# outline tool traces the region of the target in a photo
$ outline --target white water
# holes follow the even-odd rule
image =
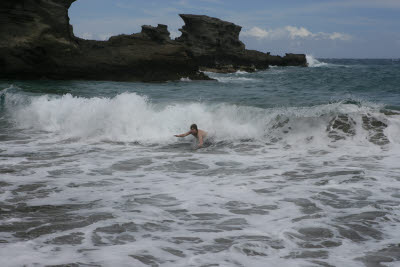
[[[6,102],[7,114],[20,130],[14,132],[16,139],[0,142],[2,181],[8,183],[0,188],[1,210],[16,209],[10,216],[1,217],[0,224],[15,229],[19,223],[40,222],[34,225],[20,226],[18,232],[26,232],[30,238],[21,238],[12,230],[0,233],[0,240],[10,240],[0,244],[0,257],[8,266],[66,264],[70,263],[97,264],[104,266],[145,266],[149,264],[164,266],[203,266],[209,264],[224,266],[318,266],[317,261],[336,266],[363,266],[359,259],[398,243],[400,233],[397,221],[399,200],[400,124],[399,116],[387,116],[379,112],[381,107],[370,103],[350,104],[336,103],[311,107],[266,109],[226,104],[188,103],[154,104],[147,97],[125,92],[113,98],[83,98],[66,95],[62,97],[7,95]],[[192,150],[192,137],[177,140],[172,134],[184,132],[193,121],[215,136],[215,143],[202,150]],[[382,131],[390,142],[380,145],[368,140],[377,130],[362,127],[365,116],[379,120],[388,126]],[[59,210],[66,205],[82,205],[56,215],[44,209],[43,214],[18,212],[17,203],[32,206],[57,205]],[[333,127],[332,119],[344,114],[355,121],[349,124],[355,135],[336,130],[343,139],[333,139],[327,131]],[[78,216],[87,218],[94,215],[104,217],[85,225]],[[28,185],[43,186],[27,190]]]
[[[329,65],[328,63],[318,61],[318,60],[311,55],[306,55],[306,59],[309,67],[325,67]]]
[[[242,76],[246,75],[250,73],[243,71],[237,71],[237,72],[226,75],[224,74],[218,74],[210,72],[204,72],[205,74],[221,83],[237,83],[235,84],[248,83],[258,82],[261,80],[260,79],[245,77]]]
[[[366,102],[359,105],[338,102],[332,104],[298,108],[297,107],[265,109],[227,104],[188,103],[176,104],[154,104],[145,96],[141,96],[134,93],[124,93],[112,98],[90,98],[74,97],[68,94],[61,97],[51,97],[47,95],[28,98],[12,94],[8,96],[8,104],[12,118],[17,127],[24,129],[31,129],[52,133],[57,140],[70,139],[76,139],[96,141],[139,142],[143,144],[166,143],[172,143],[176,141],[174,134],[185,132],[192,123],[197,123],[200,128],[207,129],[217,141],[238,141],[244,139],[267,141],[272,137],[281,137],[283,127],[291,133],[285,135],[291,138],[304,138],[312,136],[316,138],[326,138],[326,128],[335,116],[343,114],[350,116],[353,120],[358,121],[357,132],[360,141],[364,141],[366,132],[360,127],[363,115],[374,116],[384,122],[388,123],[388,118],[379,112],[381,106]],[[397,123],[390,123],[387,130],[395,135],[400,132]],[[275,128],[285,119],[289,120],[288,126]]]

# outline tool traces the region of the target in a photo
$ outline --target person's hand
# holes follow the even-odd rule
[[[179,135],[174,135],[175,137],[179,137]]]

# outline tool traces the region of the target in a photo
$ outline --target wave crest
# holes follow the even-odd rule
[[[310,55],[306,55],[306,59],[309,67],[324,67],[330,65],[328,64],[329,63],[321,62],[312,56]]]
[[[64,139],[71,138],[146,143],[175,142],[174,134],[186,132],[192,123],[197,123],[200,128],[210,132],[218,140],[256,140],[264,142],[273,142],[282,141],[289,144],[294,144],[308,140],[325,143],[348,139],[367,140],[377,144],[386,144],[396,139],[391,137],[400,134],[399,116],[388,116],[381,112],[382,106],[356,101],[345,100],[328,104],[310,107],[271,108],[265,109],[248,106],[240,106],[229,104],[184,103],[156,104],[151,102],[147,97],[132,93],[124,93],[111,98],[103,98],[97,97],[91,98],[75,97],[69,94],[58,97],[45,95],[36,97],[17,94],[7,94],[6,102],[8,115],[19,128],[28,128],[52,133],[56,136]]]

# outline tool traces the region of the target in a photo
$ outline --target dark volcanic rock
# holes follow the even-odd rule
[[[18,42],[20,43],[40,38],[51,39],[58,39],[58,41],[69,40],[73,37],[72,28],[69,24],[68,9],[75,0],[47,0],[2,0],[0,3],[0,32],[1,36],[0,43],[1,45]]]
[[[142,31],[141,33],[144,38],[148,38],[151,40],[158,42],[164,43],[170,41],[171,41],[170,36],[170,34],[167,28],[167,25],[160,24],[159,23],[157,27],[155,27],[147,25],[143,25],[142,27]]]
[[[180,14],[181,18],[184,20],[185,24],[180,30],[182,33],[181,37],[175,39],[179,42],[183,43],[191,55],[202,68],[204,70],[219,72],[233,72],[239,69],[244,68],[248,69],[252,64],[247,63],[248,59],[245,55],[245,46],[239,39],[241,27],[229,22],[223,21],[219,19],[201,15],[196,15]]]
[[[47,55],[56,52],[64,53],[68,50],[73,51],[77,49],[77,45],[72,42],[72,29],[69,24],[68,9],[74,0],[54,1],[12,0],[2,0],[0,4],[0,73],[1,77],[10,78],[19,74],[23,77],[29,76],[30,73],[46,67],[47,65],[54,66],[54,60]]]
[[[288,66],[307,66],[305,54],[288,54],[284,57],[276,56],[272,56],[268,53],[264,53],[253,50],[246,50],[244,45],[239,39],[241,27],[230,22],[223,21],[219,19],[201,15],[197,15],[179,14],[186,24],[180,30],[183,35],[175,40],[182,42],[203,70],[219,72],[233,72],[238,70],[253,71],[257,69],[266,69],[269,65]]]
[[[181,37],[177,38],[177,41],[183,42],[189,49],[195,57],[210,56],[216,56],[222,54],[229,54],[233,55],[244,54],[245,46],[239,39],[239,35],[241,30],[241,27],[229,22],[223,21],[219,19],[201,15],[192,15],[180,14],[180,17],[184,20],[185,24],[181,30],[182,34]]]
[[[76,38],[69,23],[68,9],[75,0],[1,0],[0,5],[0,78],[15,79],[39,79],[43,78],[56,79],[84,79],[107,80],[144,81],[157,81],[176,80],[182,77],[189,77],[193,79],[207,79],[208,77],[198,71],[198,66],[193,59],[189,57],[184,46],[179,43],[170,41],[169,34],[166,25],[158,25],[158,27],[144,26],[140,34],[114,36],[108,41],[93,41]]]
[[[99,75],[102,79],[109,80],[148,81],[159,81],[176,80],[182,77],[189,77],[195,79],[202,76],[198,71],[198,67],[192,59],[188,57],[185,49],[181,46],[175,43],[166,43],[159,39],[155,41],[149,38],[145,38],[135,35],[121,35],[112,37],[106,42],[82,40],[76,40],[80,47],[78,65],[74,65],[73,59],[68,60],[73,66],[72,75],[80,79],[98,79]]]
[[[257,69],[264,69],[271,65],[306,65],[305,56],[301,55],[288,54],[284,57],[272,56],[258,51],[246,50],[244,44],[239,39],[241,27],[229,22],[205,16],[191,15],[180,15],[186,23],[182,30],[182,36],[175,41],[170,39],[170,34],[166,25],[160,24],[156,27],[144,25],[140,33],[129,35],[120,35],[112,37],[107,41],[84,40],[74,36],[72,27],[69,23],[68,9],[75,0],[1,0],[0,5],[0,78],[7,79],[77,79],[131,81],[158,81],[177,80],[183,77],[188,77],[192,79],[210,79],[198,69],[222,72],[233,72],[238,70],[253,71]]]

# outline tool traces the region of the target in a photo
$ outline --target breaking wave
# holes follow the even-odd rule
[[[187,131],[190,124],[197,123],[200,128],[209,131],[217,140],[226,141],[249,140],[267,142],[284,142],[288,144],[311,143],[325,144],[347,140],[373,143],[377,145],[385,145],[391,143],[400,143],[400,117],[394,113],[383,112],[383,106],[366,102],[349,100],[309,107],[291,107],[266,109],[249,106],[240,106],[226,103],[214,104],[198,102],[186,103],[154,104],[147,97],[132,93],[123,93],[112,98],[98,97],[89,98],[75,97],[69,94],[61,96],[31,96],[15,93],[6,93],[3,102],[7,116],[19,129],[30,129],[52,133],[59,138],[68,138],[136,142],[144,143],[175,142],[173,135]]]
[[[309,67],[324,67],[330,65],[328,64],[329,63],[321,62],[312,56],[310,55],[306,55],[306,59]]]

